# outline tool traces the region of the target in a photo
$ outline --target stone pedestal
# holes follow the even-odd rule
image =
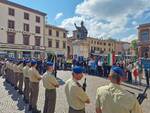
[[[75,40],[73,43],[73,56],[77,56],[77,57],[81,56],[85,58],[87,58],[89,53],[89,44],[87,40]]]

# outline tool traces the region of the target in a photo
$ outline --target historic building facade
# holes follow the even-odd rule
[[[99,39],[88,37],[87,40],[89,43],[89,52],[95,54],[107,54],[115,51],[115,41],[110,39],[105,40]]]
[[[138,49],[139,57],[149,57],[150,59],[150,23],[146,24],[139,25],[138,30]]]
[[[47,54],[56,54],[58,56],[63,57],[67,57],[67,30],[63,28],[58,27],[51,25],[46,25],[45,30],[45,45]]]
[[[44,40],[44,36],[45,18],[46,14],[37,10],[32,9],[15,3],[5,0],[0,0],[0,18],[1,16],[0,23],[0,50],[1,52],[5,52],[9,54],[9,56],[14,57],[35,57],[33,56],[38,57],[45,51]]]

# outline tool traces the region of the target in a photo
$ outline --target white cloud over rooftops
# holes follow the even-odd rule
[[[63,13],[61,13],[63,12],[59,13],[55,16],[55,20],[56,20],[63,16]]]
[[[145,10],[150,10],[150,4],[149,0],[84,0],[84,1],[76,6],[76,10],[75,11],[76,15],[75,16],[70,18],[66,18],[61,24],[61,26],[66,28],[67,29],[71,30],[75,30],[74,23],[81,24],[79,23],[83,20],[85,23],[85,25],[88,30],[88,35],[94,37],[116,37],[118,33],[119,35],[127,29],[127,24],[130,23],[133,25],[133,31],[135,31],[135,26],[139,25],[136,19],[143,14]],[[128,39],[133,39],[131,38],[133,35],[136,36],[136,32],[132,33],[126,32],[128,36]],[[122,40],[124,37],[125,36],[122,36]]]

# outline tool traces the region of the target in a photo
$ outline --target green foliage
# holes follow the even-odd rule
[[[139,40],[135,39],[131,41],[131,48],[134,49],[135,53],[135,55],[138,55],[138,46],[137,41]]]

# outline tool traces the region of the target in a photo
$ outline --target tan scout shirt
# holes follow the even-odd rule
[[[24,68],[23,66],[23,76],[29,78],[29,73],[28,72],[30,68],[27,64]]]
[[[56,89],[56,87],[54,86],[58,85],[59,85],[59,84],[55,77],[52,73],[47,71],[47,73],[46,71],[43,75],[42,81],[43,79],[43,86],[47,89]]]
[[[18,65],[18,67],[19,73],[23,73],[23,64],[22,63]]]
[[[72,78],[73,79],[70,79],[66,82],[65,91],[67,99],[67,101],[70,107],[71,107],[76,110],[81,110],[85,108],[85,102],[89,99],[87,95],[80,86],[77,85],[77,81],[76,80]]]
[[[14,73],[19,72],[18,66],[15,64],[13,66],[13,71],[16,72]]]
[[[10,63],[9,65],[9,69],[13,71],[13,63]]]
[[[9,61],[6,61],[6,69],[10,68],[9,67],[8,64],[9,66]]]
[[[39,73],[36,69],[37,68],[31,67],[28,72],[29,74],[29,78],[31,82],[39,82],[39,80],[41,77]]]
[[[143,113],[139,104],[136,98],[136,97],[125,90],[123,90],[120,86],[116,84],[110,83],[109,85],[105,86],[103,86],[97,89],[96,100],[96,108],[101,108],[102,112],[103,113]]]

